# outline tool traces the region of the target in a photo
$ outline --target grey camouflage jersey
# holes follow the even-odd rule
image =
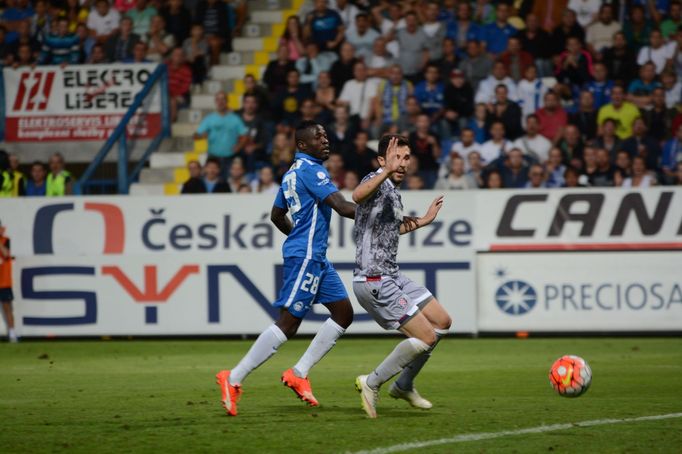
[[[353,233],[356,246],[356,267],[353,275],[357,277],[370,276],[394,276],[398,275],[397,255],[401,225],[403,218],[403,206],[399,192],[388,178],[371,197],[357,206],[354,229]],[[380,173],[381,169],[368,175],[361,181],[364,182]]]

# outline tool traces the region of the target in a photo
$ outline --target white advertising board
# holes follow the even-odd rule
[[[530,331],[543,332],[618,331],[682,331],[682,254],[673,252],[647,252],[482,253],[477,256],[478,304],[478,330],[483,331],[499,332]]]

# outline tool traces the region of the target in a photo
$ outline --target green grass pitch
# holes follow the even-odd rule
[[[312,385],[322,407],[309,409],[278,381],[282,371],[293,364],[309,343],[306,339],[292,341],[246,380],[238,418],[227,418],[221,408],[213,374],[236,363],[252,342],[227,340],[26,342],[18,345],[0,344],[0,452],[218,452],[241,453],[352,452],[466,434],[514,430],[545,425],[601,419],[628,418],[682,412],[682,338],[448,339],[442,341],[417,381],[418,390],[435,404],[430,411],[415,410],[387,396],[387,385],[382,391],[376,420],[366,419],[353,386],[355,376],[370,371],[397,344],[397,338],[342,338],[332,352],[311,372]],[[682,418],[594,426],[427,447],[418,452],[500,452],[546,452],[669,453],[682,451]],[[558,397],[548,384],[547,371],[553,360],[564,354],[578,354],[590,363],[594,375],[591,389],[579,399]]]

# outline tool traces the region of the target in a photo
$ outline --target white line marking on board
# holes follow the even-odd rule
[[[631,418],[615,419],[605,419],[591,420],[579,422],[539,426],[523,429],[494,432],[473,433],[454,436],[453,437],[422,441],[399,444],[387,447],[373,449],[354,452],[353,454],[386,454],[434,446],[465,442],[486,440],[510,436],[542,433],[584,427],[589,427],[616,424],[682,418],[682,413],[672,413],[668,414],[656,415]]]

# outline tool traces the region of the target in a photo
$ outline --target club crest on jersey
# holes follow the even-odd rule
[[[293,307],[295,311],[299,312],[303,310],[304,306],[303,302],[299,301],[295,303],[294,303]]]
[[[322,180],[326,178],[326,174],[324,172],[320,171],[318,172],[317,173],[317,177]]]
[[[402,306],[404,309],[407,305],[407,301],[406,299],[401,297],[398,302],[400,306]]]

